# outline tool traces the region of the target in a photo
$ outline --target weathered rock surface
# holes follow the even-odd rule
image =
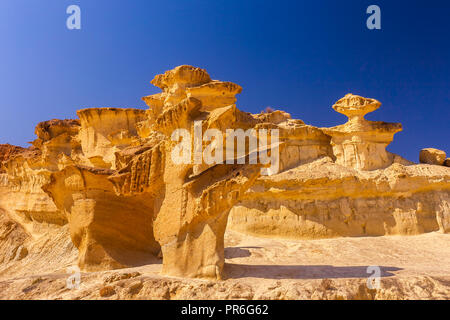
[[[437,165],[444,165],[444,164],[446,160],[446,154],[444,151],[433,148],[425,148],[420,151],[419,161],[422,163],[426,164]]]
[[[259,179],[232,210],[229,225],[234,230],[257,235],[296,238],[320,238],[350,236],[408,235],[434,231],[449,232],[450,174],[447,168],[422,165],[405,166],[397,163],[383,170],[367,171],[358,171],[352,168],[346,168],[336,164],[330,158],[326,157],[304,165],[300,166],[272,177],[264,177]]]
[[[78,264],[81,269],[89,271],[121,268],[129,266],[135,266],[155,262],[155,256],[159,251],[159,246],[154,239],[151,213],[153,209],[139,196],[123,199],[116,195],[112,183],[106,178],[111,174],[110,170],[78,166],[69,166],[53,174],[51,182],[43,187],[46,192],[50,194],[56,205],[68,218],[69,230],[72,241],[79,251]]]
[[[348,116],[349,120],[346,124],[331,128],[321,128],[321,134],[331,135],[331,140],[320,139],[322,147],[318,153],[316,147],[311,151],[311,142],[307,150],[303,149],[298,150],[288,147],[280,155],[282,164],[285,159],[296,159],[292,165],[283,166],[285,171],[270,177],[261,177],[244,195],[239,204],[232,209],[229,225],[231,229],[256,235],[296,238],[320,238],[346,236],[374,236],[398,234],[405,235],[436,231],[449,232],[450,172],[444,167],[417,165],[397,155],[387,152],[385,148],[392,140],[395,133],[401,130],[401,124],[368,121],[364,119],[364,115],[379,108],[381,103],[375,100],[349,94],[334,104],[333,109]],[[300,135],[298,130],[294,133],[301,142],[312,141],[311,136]],[[305,161],[298,161],[298,155],[310,155]],[[321,145],[315,141],[314,145]]]
[[[202,120],[208,128],[219,127],[236,128],[242,117],[241,112],[233,107],[225,107],[235,102],[234,95],[240,92],[240,88],[235,84],[212,81],[204,70],[187,66],[182,66],[155,77],[152,83],[160,87],[164,93],[144,98],[154,112],[150,113],[157,118],[150,121],[151,132],[158,135],[158,139],[149,141],[147,150],[139,150],[133,155],[120,157],[128,160],[117,173],[111,177],[118,193],[124,195],[145,194],[152,199],[155,238],[161,246],[163,258],[163,273],[170,275],[221,279],[224,260],[223,253],[224,249],[223,240],[229,210],[238,201],[240,196],[253,182],[259,173],[259,166],[217,164],[208,168],[190,163],[174,163],[170,154],[177,143],[171,140],[171,135],[174,130],[182,128],[193,133],[195,121]]]
[[[21,147],[8,144],[0,144],[0,173],[4,173],[5,172],[5,168],[3,168],[3,163],[11,158],[15,155],[20,153],[24,151],[25,149]]]
[[[90,163],[85,163],[86,165],[103,168],[111,169],[115,169],[115,153],[135,143],[139,145],[137,133],[136,124],[145,119],[146,111],[138,109],[100,108],[81,109],[76,113],[80,119],[81,126],[78,138],[80,142],[82,151],[83,157],[88,159]]]
[[[0,209],[0,264],[6,264],[14,260],[21,260],[26,256],[27,252],[25,242],[29,236],[26,232],[22,227],[22,226],[11,219]]]
[[[34,274],[38,269],[50,273],[62,270],[76,261],[80,269],[100,275],[105,270],[158,264],[162,255],[162,275],[210,279],[214,280],[226,277],[224,236],[226,228],[245,234],[274,238],[308,239],[402,235],[439,234],[439,242],[447,239],[450,228],[450,172],[444,152],[433,149],[423,149],[419,160],[428,164],[416,164],[385,150],[396,134],[402,130],[401,124],[366,120],[363,116],[381,107],[379,101],[348,94],[333,105],[334,110],[348,116],[348,123],[330,128],[319,128],[305,123],[282,111],[270,111],[259,114],[246,113],[236,107],[236,96],[243,90],[238,84],[213,80],[205,70],[189,66],[181,66],[155,77],[152,81],[162,92],[143,98],[149,109],[91,108],[78,111],[79,120],[51,120],[38,124],[35,131],[37,138],[28,149],[0,144],[0,277]],[[100,297],[136,297],[151,282],[150,289],[159,286],[161,280],[142,279],[131,283],[126,291],[104,285],[91,287]],[[179,128],[189,135],[190,154],[176,162],[173,155],[182,137],[173,135]],[[228,298],[276,297],[263,290],[259,295],[248,289],[241,295],[229,294]],[[275,163],[249,162],[260,151],[268,151]],[[209,130],[223,135],[196,140],[195,133]],[[215,149],[209,156],[224,155],[223,161],[206,162],[207,154],[201,151]],[[226,129],[241,129],[249,135],[241,141]],[[30,292],[48,282],[40,281],[24,289]],[[174,298],[170,290],[163,289],[162,298]],[[265,145],[261,131],[272,134]],[[355,291],[346,297],[358,297],[356,282]],[[242,155],[236,150],[238,146],[245,146]],[[228,276],[240,272],[234,266]],[[196,152],[200,148],[200,161]]]
[[[225,237],[225,268],[228,278],[221,282],[161,276],[160,272],[162,267],[160,263],[140,267],[110,271],[81,273],[79,288],[70,289],[65,286],[70,273],[45,273],[12,279],[0,278],[0,299],[103,299],[107,300],[128,299],[140,300],[231,299],[281,300],[286,299],[341,300],[443,299],[448,300],[450,293],[450,256],[447,235],[436,233],[429,233],[416,236],[393,236],[325,239],[321,240],[300,240],[292,241],[252,237],[227,230]],[[368,278],[372,273],[368,266],[380,266],[380,286],[368,288]]]
[[[393,160],[386,150],[387,145],[392,142],[394,134],[402,130],[401,124],[370,121],[363,118],[366,114],[379,108],[381,103],[374,99],[368,99],[348,93],[344,98],[340,99],[333,107],[334,110],[347,116],[349,120],[346,124],[331,128],[323,128],[323,132],[331,136],[331,144],[333,148],[333,153],[336,158],[336,163],[348,167],[360,170],[370,170],[381,169],[386,167],[393,163]]]

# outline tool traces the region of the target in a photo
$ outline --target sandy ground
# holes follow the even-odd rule
[[[293,241],[252,237],[228,230],[225,240],[226,271],[227,280],[216,282],[168,277],[159,275],[161,264],[157,264],[104,272],[82,273],[79,288],[68,289],[66,284],[68,273],[52,273],[0,280],[0,299],[7,299],[450,299],[450,235],[435,233],[412,236],[394,236],[363,238],[342,238],[319,240],[299,240]],[[378,266],[380,271],[380,287],[371,289],[367,285],[367,279],[373,272],[367,272],[369,266]]]

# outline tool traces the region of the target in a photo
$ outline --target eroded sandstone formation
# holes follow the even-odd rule
[[[393,162],[392,156],[386,151],[386,147],[393,141],[394,134],[402,130],[401,124],[369,121],[364,118],[366,114],[374,111],[380,107],[381,103],[374,99],[368,99],[348,93],[344,98],[340,99],[333,107],[334,110],[347,116],[349,121],[343,125],[331,128],[322,128],[323,132],[331,136],[331,144],[333,149],[333,153],[336,158],[336,163],[359,170],[365,171],[385,168]]]
[[[436,165],[445,165],[446,158],[446,154],[444,151],[433,148],[425,148],[420,151],[419,160],[422,163]]]
[[[0,144],[0,173],[4,173],[5,172],[5,168],[3,168],[3,163],[15,155],[23,152],[25,149],[21,147],[8,144]]]
[[[388,152],[385,148],[392,140],[395,133],[401,130],[401,124],[369,121],[364,119],[364,115],[379,108],[381,103],[375,100],[349,94],[333,105],[333,109],[348,116],[349,120],[346,124],[331,128],[321,128],[320,131],[330,137],[331,150],[310,158],[309,163],[297,163],[295,167],[271,177],[261,177],[244,195],[239,204],[232,209],[230,220],[230,228],[255,235],[283,237],[298,239],[349,236],[375,236],[399,234],[408,235],[434,231],[449,232],[450,174],[447,168],[433,165],[417,165],[397,155]],[[281,161],[291,155],[287,152],[280,155]]]
[[[164,275],[218,279],[223,278],[224,258],[224,233],[227,226],[240,232],[269,237],[298,238],[324,238],[346,236],[410,235],[435,231],[450,233],[450,169],[442,165],[445,159],[440,156],[437,164],[416,164],[385,150],[396,133],[402,130],[401,124],[369,121],[363,115],[380,108],[381,102],[350,94],[337,101],[333,109],[348,116],[348,123],[330,128],[320,128],[305,124],[282,111],[251,114],[238,110],[235,97],[243,89],[235,83],[212,80],[205,70],[189,66],[181,66],[155,77],[151,83],[163,91],[143,98],[149,109],[92,108],[78,111],[79,120],[52,120],[38,124],[35,131],[37,138],[28,149],[0,145],[0,252],[0,263],[40,258],[29,243],[52,236],[52,242],[70,235],[71,243],[77,248],[78,264],[85,271],[104,270],[157,263],[158,256],[162,256]],[[180,142],[180,136],[173,136],[177,129],[183,129],[194,139],[188,140],[192,151],[213,149],[227,156],[220,162],[205,162],[205,154],[192,152],[182,161],[175,161],[173,154]],[[229,146],[228,139],[233,137],[226,129],[241,129],[246,132],[256,132],[256,145],[250,138]],[[249,161],[263,151],[276,158],[276,165]],[[224,134],[211,139],[195,140],[195,133],[215,130]],[[270,137],[264,146],[261,132],[276,133]],[[246,151],[242,155],[235,150],[240,143]],[[68,257],[75,251],[67,247]]]

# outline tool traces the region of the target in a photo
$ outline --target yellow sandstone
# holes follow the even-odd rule
[[[52,120],[38,124],[36,131],[37,138],[27,150],[4,145],[0,149],[0,269],[15,275],[33,274],[33,268],[50,272],[61,271],[76,260],[81,270],[94,271],[133,267],[157,263],[161,255],[163,260],[162,273],[166,275],[217,280],[224,278],[224,236],[226,228],[246,234],[271,238],[310,239],[360,236],[413,235],[435,232],[450,233],[450,169],[444,153],[433,149],[422,149],[419,165],[385,150],[396,134],[402,130],[401,124],[365,120],[364,115],[381,107],[379,101],[348,94],[333,105],[334,110],[347,116],[349,122],[332,128],[319,128],[305,123],[282,111],[252,114],[238,110],[235,97],[243,89],[235,83],[212,80],[205,70],[189,66],[180,66],[155,77],[151,82],[163,92],[142,98],[149,106],[148,110],[109,108],[84,109],[77,112],[79,120]],[[279,130],[279,171],[269,176],[261,175],[261,163],[175,164],[170,154],[177,143],[171,139],[172,131],[182,128],[193,134],[196,121],[201,121],[203,132],[208,129]],[[103,290],[99,296],[114,295],[113,290]],[[246,158],[250,156],[248,141]]]

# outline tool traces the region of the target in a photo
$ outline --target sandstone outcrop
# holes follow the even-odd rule
[[[20,224],[11,219],[0,209],[0,264],[6,265],[10,261],[23,259],[28,253],[28,251],[25,245],[25,242],[29,236]]]
[[[44,191],[50,194],[56,205],[68,218],[69,230],[72,241],[79,251],[78,264],[84,270],[90,271],[121,268],[155,262],[155,256],[159,251],[159,245],[154,240],[151,215],[152,208],[145,205],[145,201],[137,197],[130,197],[123,199],[117,196],[111,183],[107,178],[112,172],[106,169],[78,166],[68,166],[52,175],[51,182],[43,186]]]
[[[151,83],[161,89],[161,93],[143,97],[148,109],[93,108],[77,111],[79,120],[51,120],[38,124],[35,131],[37,138],[28,149],[6,145],[0,145],[0,230],[0,265],[7,262],[10,271],[25,260],[49,258],[44,253],[41,258],[35,252],[46,242],[62,241],[67,246],[58,268],[77,257],[79,267],[86,271],[99,271],[158,263],[158,255],[163,257],[162,273],[170,276],[216,279],[224,278],[224,234],[226,228],[252,235],[295,239],[358,236],[413,235],[436,231],[450,233],[450,169],[444,165],[445,155],[436,151],[421,151],[421,161],[440,165],[416,164],[385,150],[396,134],[402,130],[401,124],[366,120],[363,116],[381,107],[379,101],[348,94],[333,105],[334,110],[347,116],[349,122],[332,128],[319,128],[293,118],[287,112],[270,110],[260,114],[250,114],[237,109],[236,97],[243,89],[235,83],[213,80],[205,70],[189,66],[181,66],[155,77]],[[179,147],[184,140],[187,135],[187,155]],[[238,129],[245,135],[242,141],[235,134]],[[273,161],[262,162],[264,154]]]
[[[395,164],[384,170],[360,172],[352,168],[345,168],[334,163],[331,158],[326,157],[316,161],[287,171],[273,177],[261,177],[243,197],[240,203],[232,209],[229,225],[233,230],[261,236],[272,236],[297,239],[306,239],[351,236],[409,235],[435,231],[449,232],[450,174],[445,167],[432,168],[422,165],[404,166],[400,164]]]
[[[115,153],[135,143],[139,145],[137,133],[136,124],[144,120],[146,114],[144,110],[136,109],[102,108],[81,109],[77,112],[81,125],[78,137],[81,146],[83,157],[89,159],[84,164],[91,166],[109,169],[115,169]]]
[[[333,153],[336,158],[336,163],[359,170],[372,170],[384,168],[392,164],[393,160],[391,155],[386,150],[387,145],[392,142],[394,134],[402,130],[401,124],[369,121],[364,118],[366,114],[376,110],[380,107],[381,103],[374,99],[368,99],[350,94],[348,94],[333,105],[334,110],[347,116],[349,120],[346,124],[331,128],[322,128],[323,132],[331,136],[331,144],[333,149]]]
[[[237,85],[211,80],[205,71],[197,68],[182,66],[155,77],[152,83],[160,87],[164,93],[144,98],[156,119],[150,119],[151,130],[160,139],[151,139],[144,150],[138,150],[134,155],[128,156],[128,163],[122,164],[123,168],[110,178],[114,183],[117,191],[121,195],[145,194],[152,199],[155,238],[161,246],[163,258],[163,273],[178,276],[210,278],[221,278],[224,261],[224,248],[223,239],[229,211],[238,200],[240,196],[253,182],[259,173],[259,166],[217,164],[210,166],[197,165],[192,162],[178,164],[173,162],[171,153],[177,142],[171,141],[171,135],[174,130],[183,128],[193,133],[195,121],[203,121],[205,129],[222,127],[235,128],[247,116],[232,106],[226,107],[235,101],[234,95],[241,91]]]
[[[0,173],[4,173],[5,172],[5,168],[3,168],[3,162],[7,161],[8,160],[15,155],[24,151],[25,149],[21,147],[8,144],[0,144]]]
[[[444,164],[446,160],[446,154],[444,151],[433,148],[425,148],[420,151],[419,161],[422,163],[426,164],[437,165],[444,165]]]
[[[295,166],[286,167],[287,170],[271,177],[261,177],[244,195],[239,204],[232,209],[229,224],[230,229],[261,236],[307,239],[347,236],[374,236],[400,234],[405,235],[436,231],[449,232],[449,210],[450,172],[446,168],[434,166],[417,165],[397,155],[387,152],[385,148],[392,140],[395,133],[401,130],[401,124],[368,121],[364,119],[364,115],[379,108],[381,103],[375,100],[348,94],[334,105],[333,109],[348,116],[349,120],[346,124],[331,128],[321,128],[321,132],[331,137],[329,144],[332,148],[312,155],[308,163],[296,161]],[[289,155],[280,153],[281,161]],[[305,150],[299,154],[305,155]]]

